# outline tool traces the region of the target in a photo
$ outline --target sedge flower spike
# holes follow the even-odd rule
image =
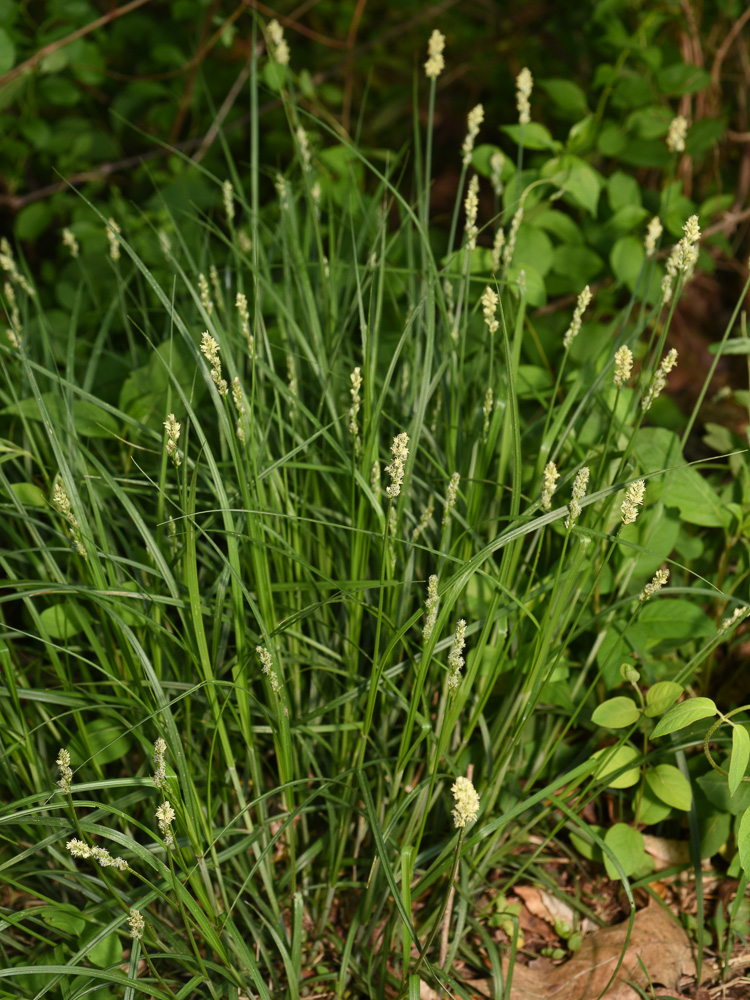
[[[511,222],[507,240],[503,250],[503,264],[506,269],[510,267],[514,254],[517,237],[523,217],[523,208],[521,205],[516,212]]]
[[[153,758],[155,769],[153,777],[154,784],[157,788],[162,789],[166,787],[166,768],[165,757],[167,746],[166,741],[160,737],[154,742],[154,754]]]
[[[56,763],[59,769],[60,777],[56,784],[65,792],[70,794],[73,776],[70,753],[67,749],[60,749]]]
[[[455,804],[452,814],[455,828],[462,829],[466,827],[467,823],[473,822],[478,816],[480,801],[479,796],[473,784],[468,778],[458,777],[451,789]]]
[[[496,318],[496,314],[499,300],[498,296],[490,286],[487,286],[481,298],[484,320],[490,334],[496,333],[499,328],[499,324]]]
[[[517,94],[517,107],[519,114],[519,125],[529,124],[531,120],[530,113],[530,98],[533,86],[533,78],[529,69],[525,66],[520,72],[516,80]]]
[[[479,203],[478,199],[479,183],[478,175],[474,174],[470,181],[464,205],[466,219],[465,230],[467,238],[467,247],[471,250],[475,249],[476,245],[476,238],[478,234],[478,229],[476,225]]]
[[[658,216],[652,218],[647,227],[647,232],[644,241],[644,247],[647,259],[653,258],[656,249],[656,245],[663,231],[663,226]]]
[[[181,430],[181,424],[176,421],[175,414],[171,412],[168,416],[163,426],[165,427],[167,436],[166,451],[167,455],[172,461],[177,469],[181,464],[181,460],[177,445]]]
[[[174,837],[171,830],[171,825],[175,817],[175,812],[168,800],[165,800],[156,810],[155,814],[158,824],[159,829],[164,839],[165,846],[169,848],[174,845]]]
[[[111,217],[108,219],[106,232],[110,250],[110,258],[114,261],[118,261],[121,255],[120,244],[117,236],[121,231],[115,219]]]
[[[490,159],[491,181],[493,189],[495,195],[499,198],[503,191],[502,173],[504,162],[504,155],[498,150],[492,154]]]
[[[408,448],[409,436],[403,431],[394,438],[392,446],[392,463],[384,469],[391,476],[391,483],[385,491],[388,498],[392,500],[399,496],[405,473],[405,464],[408,458]]]
[[[68,228],[64,228],[62,231],[62,242],[65,247],[67,247],[72,258],[77,258],[79,255],[79,245],[72,231]]]
[[[585,495],[590,474],[589,467],[584,467],[579,470],[574,481],[571,499],[569,506],[569,515],[565,522],[566,528],[570,529],[581,514],[581,509],[580,501]]]
[[[359,436],[358,416],[361,405],[360,391],[362,386],[361,368],[357,365],[350,375],[351,389],[350,387],[351,406],[349,410],[349,421],[348,428],[350,433],[354,439],[355,447],[355,453],[358,454],[360,445]]]
[[[645,585],[639,596],[639,600],[643,602],[647,600],[662,589],[667,583],[669,579],[669,569],[659,569],[654,576],[651,582]]]
[[[634,523],[639,513],[638,507],[643,504],[645,492],[645,481],[640,479],[630,484],[626,492],[626,496],[621,506],[622,524],[629,524]]]
[[[450,674],[448,681],[448,687],[451,692],[455,692],[460,684],[461,674],[461,670],[465,663],[464,657],[462,655],[465,645],[466,620],[460,619],[457,623],[452,647],[448,659]]]
[[[554,462],[550,461],[545,467],[544,471],[543,486],[541,496],[541,509],[548,512],[551,508],[551,500],[556,488],[556,482],[560,475]]]
[[[480,103],[469,112],[467,120],[467,133],[462,147],[463,165],[468,166],[471,162],[472,154],[474,149],[475,141],[484,118],[484,109],[482,104]]]
[[[233,222],[235,216],[234,199],[234,191],[232,183],[228,180],[224,180],[222,187],[222,193],[225,215],[229,223]]]
[[[731,616],[724,619],[721,624],[719,631],[720,634],[724,633],[745,619],[750,612],[750,606],[738,606]]]
[[[435,29],[431,35],[428,44],[428,60],[424,63],[425,74],[428,79],[436,79],[444,69],[445,65],[443,54],[446,38],[439,30]]]
[[[125,859],[118,857],[113,857],[106,848],[95,847],[91,847],[83,841],[74,838],[66,843],[66,847],[70,853],[72,857],[85,859],[92,858],[97,861],[101,867],[113,867],[121,871],[127,871],[129,867]]]
[[[619,348],[615,354],[615,368],[613,378],[614,385],[618,387],[623,387],[627,382],[632,374],[633,362],[633,354],[629,347],[624,345]]]
[[[503,248],[505,244],[505,234],[501,226],[495,233],[491,255],[491,268],[493,273],[499,271],[501,264]]]
[[[428,578],[427,598],[425,602],[426,615],[423,630],[423,638],[425,643],[429,641],[437,619],[439,599],[438,594],[438,587],[439,579],[437,575],[433,574]]]
[[[211,367],[210,377],[216,386],[218,391],[221,396],[226,396],[228,393],[228,383],[222,377],[222,372],[221,363],[219,357],[219,346],[216,340],[206,331],[202,334],[200,350]]]
[[[642,409],[644,413],[649,410],[653,402],[659,395],[666,386],[667,376],[677,363],[677,351],[672,348],[662,360],[659,367],[654,375],[648,391],[642,401]]]
[[[579,332],[582,324],[582,318],[585,311],[591,301],[592,295],[589,285],[586,285],[579,295],[577,300],[577,304],[572,321],[563,339],[563,345],[567,350]]]
[[[288,65],[290,60],[290,51],[287,43],[284,37],[284,30],[275,18],[267,24],[268,33],[272,42],[272,56],[279,65]]]
[[[281,691],[281,686],[276,673],[272,668],[272,658],[271,654],[266,647],[256,646],[256,653],[260,660],[263,673],[268,677],[269,683],[274,693],[277,694]]]
[[[456,505],[458,497],[458,490],[461,478],[459,472],[454,472],[452,475],[448,485],[442,521],[443,526],[447,525],[450,517],[450,512]]]
[[[145,922],[141,912],[131,907],[127,920],[128,925],[131,938],[135,940],[141,940],[145,926]]]
[[[671,122],[668,130],[666,142],[669,153],[682,153],[685,149],[685,142],[688,126],[688,121],[683,115],[677,115]]]

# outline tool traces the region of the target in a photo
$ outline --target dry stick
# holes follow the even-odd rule
[[[129,4],[116,9],[66,36],[51,43],[39,50],[32,56],[0,77],[0,88],[9,83],[27,70],[33,68],[48,55],[66,46],[76,40],[108,24],[114,20],[129,13],[151,0],[132,0]]]
[[[215,140],[224,121],[229,111],[234,104],[251,72],[252,60],[252,55],[246,63],[227,95],[208,131],[204,137],[199,148],[192,159],[197,164],[201,161]]]
[[[717,51],[711,71],[711,76],[712,82],[715,88],[719,88],[719,83],[722,64],[728,53],[734,41],[750,17],[750,7],[748,7],[734,24],[728,33],[722,44]]]

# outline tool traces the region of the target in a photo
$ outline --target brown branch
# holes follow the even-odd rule
[[[151,0],[131,0],[131,2],[113,10],[92,22],[64,37],[43,47],[28,59],[0,77],[0,89],[20,75],[33,68],[45,57],[78,39],[108,24],[114,20],[131,12],[149,2]]]
[[[717,51],[712,68],[711,73],[712,82],[715,88],[719,88],[721,68],[724,61],[734,41],[750,18],[750,5],[736,21],[728,33],[724,41]]]
[[[252,65],[252,56],[246,63],[227,95],[209,129],[203,139],[199,148],[193,158],[194,163],[200,163],[214,141],[229,111],[234,104],[250,74]]]

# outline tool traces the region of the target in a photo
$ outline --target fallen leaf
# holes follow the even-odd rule
[[[581,948],[569,961],[556,966],[545,960],[537,960],[527,967],[515,965],[509,1000],[598,1000],[616,967],[627,933],[627,921],[615,926],[600,928],[584,938]],[[636,913],[631,935],[620,970],[605,996],[607,1000],[638,1000],[639,995],[626,981],[630,980],[642,988],[649,986],[641,967],[639,957],[648,972],[651,982],[675,991],[681,976],[695,974],[689,941],[684,930],[671,915],[655,903]],[[470,985],[483,996],[492,996],[492,980],[475,980]]]
[[[575,922],[575,916],[572,908],[557,898],[544,891],[532,886],[515,886],[513,892],[522,899],[530,912],[535,916],[554,926],[556,921],[560,921],[572,928]]]
[[[690,860],[690,848],[688,842],[657,837],[647,834],[642,834],[645,850],[654,860],[656,871],[661,871],[669,868],[688,864]]]

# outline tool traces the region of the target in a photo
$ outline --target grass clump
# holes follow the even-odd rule
[[[220,218],[162,207],[163,231],[88,209],[102,232],[77,246],[69,265],[77,281],[63,320],[8,255],[8,344],[3,349],[4,632],[2,717],[4,878],[18,904],[5,906],[2,978],[7,995],[210,997],[403,996],[422,979],[463,994],[462,971],[480,964],[479,943],[489,952],[497,995],[511,983],[517,937],[489,939],[486,891],[504,896],[521,877],[549,882],[541,861],[552,842],[575,865],[605,861],[633,909],[630,876],[649,882],[650,866],[639,830],[660,823],[683,829],[700,775],[689,744],[649,744],[655,720],[709,681],[719,618],[740,576],[707,579],[695,525],[732,533],[732,518],[712,485],[684,463],[681,437],[657,421],[675,350],[665,351],[675,306],[696,262],[701,231],[694,216],[664,270],[653,223],[626,281],[583,282],[574,238],[597,172],[576,156],[535,153],[531,73],[519,76],[515,166],[499,147],[475,146],[483,115],[471,111],[451,226],[431,218],[432,126],[444,40],[429,41],[427,134],[417,131],[412,155],[377,157],[305,115],[296,98],[293,57],[276,22],[268,26],[271,57],[251,64],[253,139],[249,168],[228,162],[229,179],[211,176],[225,208]],[[273,167],[262,162],[257,121],[259,76],[278,93],[289,122],[289,159]],[[604,797],[633,830],[626,847],[582,815]],[[548,296],[569,294],[574,308],[535,314]],[[544,271],[547,251],[577,266]],[[671,560],[681,543],[694,555]]]

